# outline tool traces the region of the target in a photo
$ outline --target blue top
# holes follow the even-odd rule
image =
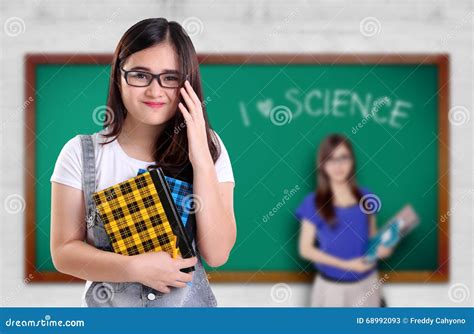
[[[361,211],[358,203],[348,207],[335,207],[336,225],[331,228],[322,217],[317,212],[315,204],[315,193],[311,191],[304,199],[295,212],[297,219],[301,221],[304,217],[316,226],[316,237],[319,242],[319,249],[331,255],[347,260],[363,256],[367,252],[370,236],[370,232],[368,215]],[[361,273],[345,270],[332,266],[315,263],[315,268],[325,275],[336,280],[345,281],[353,281],[360,280],[370,275],[376,269],[373,268],[366,272]],[[370,193],[367,189],[359,188],[363,196]]]

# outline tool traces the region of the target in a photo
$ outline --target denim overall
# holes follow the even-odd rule
[[[192,244],[198,259],[193,276],[192,283],[183,288],[170,287],[170,293],[165,294],[137,282],[92,282],[85,295],[85,301],[88,307],[213,307],[217,306],[217,302],[212,291],[197,248],[194,239]],[[95,154],[91,135],[80,135],[83,154],[83,189],[86,207],[87,243],[103,251],[113,251],[109,238],[98,215],[91,195],[96,191]]]

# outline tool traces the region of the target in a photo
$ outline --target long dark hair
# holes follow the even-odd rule
[[[355,169],[356,171],[353,149],[351,143],[345,136],[338,134],[331,134],[322,141],[319,147],[317,159],[317,180],[315,205],[319,214],[330,226],[334,226],[336,223],[335,219],[334,196],[330,185],[329,178],[324,169],[324,167],[328,160],[332,155],[335,149],[340,145],[344,145],[349,151],[353,161],[352,168],[348,176],[348,182],[351,192],[357,200],[359,202],[362,197],[357,185],[355,177]]]
[[[113,139],[105,144],[117,139],[122,130],[123,125],[127,115],[127,111],[124,105],[120,91],[121,80],[121,72],[120,68],[131,54],[161,43],[168,42],[174,47],[178,57],[180,70],[187,78],[200,100],[203,101],[203,97],[198,59],[192,41],[179,23],[172,21],[168,22],[165,18],[150,18],[138,22],[126,31],[117,45],[112,62],[109,90],[107,101],[107,112],[104,122],[104,128],[108,127],[112,128],[105,136]],[[192,166],[189,160],[188,141],[184,118],[179,110],[176,110],[175,116],[169,120],[163,132],[155,142],[153,155],[155,163],[164,170],[165,174],[192,180]],[[219,156],[221,149],[209,123],[205,105],[202,105],[206,128],[208,144],[214,163]]]

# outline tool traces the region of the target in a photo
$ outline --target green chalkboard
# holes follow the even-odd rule
[[[358,182],[373,191],[381,200],[382,207],[377,217],[379,227],[406,203],[411,203],[422,219],[419,227],[401,243],[394,255],[380,267],[394,281],[442,281],[447,279],[447,217],[441,218],[448,209],[447,149],[448,145],[447,95],[446,79],[447,57],[434,55],[416,56],[356,56],[339,58],[335,56],[209,56],[201,56],[201,69],[206,105],[213,128],[219,133],[230,155],[236,182],[235,193],[235,211],[238,228],[238,238],[228,262],[218,269],[209,268],[210,278],[219,281],[261,281],[306,280],[313,269],[311,264],[298,257],[297,247],[299,224],[292,213],[307,193],[315,188],[315,159],[316,149],[321,140],[330,133],[343,133],[351,139],[355,150]],[[49,247],[50,215],[50,178],[58,153],[66,141],[80,133],[91,133],[100,130],[100,109],[105,105],[109,76],[109,57],[74,57],[61,56],[30,57],[28,80],[34,89],[26,89],[34,100],[27,112],[35,114],[29,131],[34,132],[31,167],[36,180],[27,208],[27,226],[35,228],[29,251],[34,268],[46,280],[58,280],[51,259]]]

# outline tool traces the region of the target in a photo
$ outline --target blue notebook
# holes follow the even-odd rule
[[[400,241],[404,237],[414,229],[419,224],[419,217],[410,205],[406,205],[403,209],[382,228],[374,237],[369,240],[368,250],[365,255],[367,262],[373,262],[377,261],[377,248],[382,245],[388,248],[395,247]]]
[[[388,248],[395,246],[399,241],[401,237],[399,231],[399,221],[395,220],[388,224],[384,229],[377,234],[374,238],[370,239],[369,244],[368,250],[366,254],[366,261],[373,262],[377,260],[377,248],[382,245]]]
[[[171,191],[172,196],[179,214],[183,223],[185,227],[189,218],[189,213],[193,211],[192,204],[192,199],[193,189],[192,184],[172,177],[164,176],[167,182]],[[140,168],[137,175],[147,172],[148,171]]]

